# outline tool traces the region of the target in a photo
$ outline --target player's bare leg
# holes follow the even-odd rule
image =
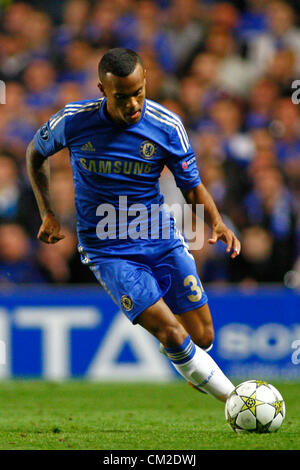
[[[176,317],[184,327],[185,329],[190,335],[195,344],[196,344],[204,350],[208,351],[212,345],[214,337],[214,331],[212,319],[210,310],[208,304],[203,305],[203,306],[176,316]]]
[[[180,346],[187,336],[187,332],[184,328],[178,321],[164,301],[161,298],[160,300],[148,308],[141,314],[137,317],[137,322],[159,340],[165,348]]]
[[[146,329],[160,341],[164,348],[166,354],[176,369],[187,381],[192,383],[197,389],[202,390],[220,400],[225,402],[228,396],[235,387],[223,373],[213,359],[203,350],[192,341],[191,337],[166,304],[162,298],[160,300],[148,308],[141,314],[137,318],[136,322]]]
[[[212,319],[210,310],[208,304],[203,305],[203,306],[176,316],[176,317],[184,327],[191,337],[194,343],[203,349],[207,352],[212,348],[212,346],[214,335],[214,331]],[[200,392],[205,393],[204,391],[196,387],[192,382],[188,382],[193,388]],[[161,344],[160,352],[166,355],[165,350]]]

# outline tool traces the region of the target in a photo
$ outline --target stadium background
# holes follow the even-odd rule
[[[25,151],[36,130],[53,114],[68,102],[97,97],[97,65],[104,51],[111,47],[124,46],[138,50],[147,70],[147,95],[180,115],[187,129],[195,151],[201,176],[227,222],[239,234],[243,247],[241,256],[232,262],[226,255],[222,244],[212,247],[207,244],[195,255],[200,276],[209,294],[216,332],[216,340],[212,355],[228,375],[262,377],[299,378],[300,313],[300,106],[292,102],[292,83],[300,77],[300,51],[299,2],[256,0],[226,2],[187,0],[106,0],[36,1],[16,2],[4,0],[0,2],[0,78],[6,85],[6,103],[0,106],[0,377],[42,377],[52,379],[83,377],[101,380],[167,380],[175,376],[166,359],[158,353],[157,343],[138,327],[132,327],[102,290],[88,269],[80,264],[76,248],[75,219],[72,178],[66,149],[51,158],[52,175],[51,190],[54,208],[67,238],[53,246],[38,243],[36,236],[40,221],[25,169]],[[183,202],[170,173],[166,170],[161,177],[161,188],[167,203]]]

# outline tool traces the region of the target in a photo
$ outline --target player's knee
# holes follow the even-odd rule
[[[172,323],[173,324],[168,324],[163,327],[160,332],[159,339],[162,344],[166,347],[176,347],[181,345],[185,339],[187,335],[186,331],[184,329],[180,324]]]

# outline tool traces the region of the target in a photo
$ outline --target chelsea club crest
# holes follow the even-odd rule
[[[121,300],[121,304],[124,309],[124,310],[129,311],[133,308],[133,302],[130,296],[126,295],[122,295]]]
[[[144,140],[140,146],[140,151],[139,149],[140,156],[146,159],[152,159],[156,152],[156,145],[152,142],[148,140],[145,141]]]

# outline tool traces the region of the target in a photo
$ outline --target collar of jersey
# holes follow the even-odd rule
[[[112,120],[108,118],[105,112],[106,102],[106,98],[105,97],[100,108],[99,114],[100,113],[101,120],[103,120],[115,127],[122,129],[131,129],[139,125],[144,116],[146,105],[146,100],[145,98],[144,103],[142,111],[141,116],[138,122],[131,125],[125,125],[123,126],[116,123]]]

